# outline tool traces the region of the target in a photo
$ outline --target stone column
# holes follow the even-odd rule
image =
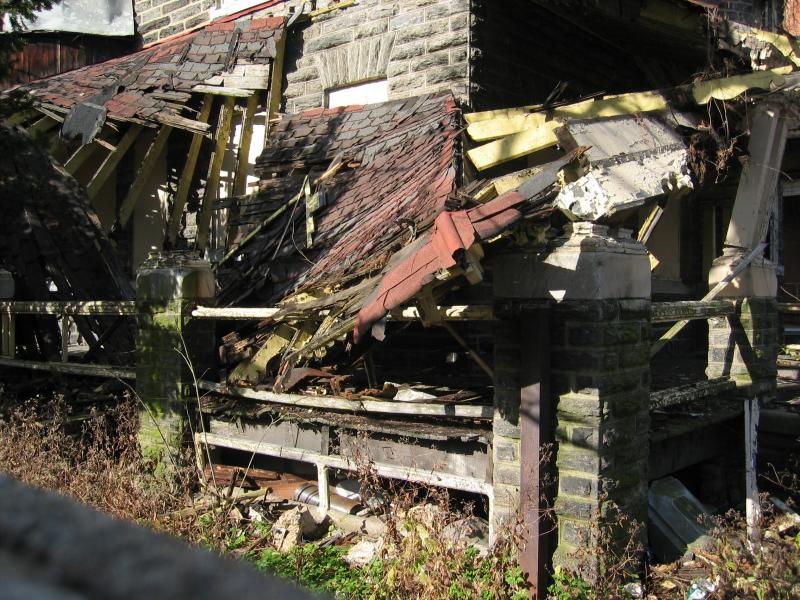
[[[766,399],[774,395],[776,388],[779,329],[776,295],[777,291],[777,281],[774,265],[764,258],[753,259],[750,267],[719,294],[718,299],[730,301],[734,306],[734,314],[729,317],[717,317],[709,319],[709,344],[707,374],[709,378],[730,377],[745,393]],[[715,260],[709,274],[709,284],[712,288],[727,275],[744,256],[745,252],[739,248],[727,247],[723,256]]]
[[[137,271],[137,322],[138,330],[136,346],[137,364],[136,390],[144,405],[141,415],[139,438],[143,456],[157,462],[160,471],[167,471],[180,459],[182,445],[187,439],[190,416],[195,414],[195,394],[192,370],[184,357],[187,353],[197,379],[203,378],[208,368],[213,365],[215,338],[213,321],[192,319],[190,313],[198,304],[212,304],[215,293],[215,279],[209,263],[187,253],[152,253]]]
[[[550,400],[556,416],[555,453],[558,481],[555,504],[558,527],[557,547],[553,559],[555,564],[572,564],[575,549],[597,542],[591,519],[604,513],[612,502],[634,519],[645,522],[647,506],[647,474],[650,419],[649,415],[650,271],[646,250],[625,231],[610,235],[607,227],[588,223],[568,224],[565,234],[547,254],[522,254],[505,257],[496,273],[495,294],[504,298],[550,299]],[[598,565],[585,562],[580,566],[591,574]],[[527,463],[539,457],[521,456],[523,473]],[[495,422],[496,457],[498,445],[497,418]]]

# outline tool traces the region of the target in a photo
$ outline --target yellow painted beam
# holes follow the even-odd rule
[[[724,78],[710,80],[695,84],[692,91],[695,102],[701,105],[705,104],[712,99],[723,100],[730,100],[750,89],[770,89],[773,85],[778,86],[784,83],[784,76],[793,71],[791,66],[777,68]]]
[[[173,209],[168,227],[168,240],[171,247],[175,246],[183,210],[190,192],[196,166],[204,138],[202,134],[194,133],[192,139],[173,204]],[[205,95],[198,120],[204,123],[208,122],[214,99],[212,95]]]
[[[508,117],[502,117],[489,120],[476,122],[468,126],[467,131],[471,139],[477,142],[481,142],[493,140],[525,130],[543,125],[546,119],[546,114],[542,112]]]
[[[554,131],[563,124],[559,121],[550,121],[539,127],[535,127],[477,147],[467,152],[468,156],[478,170],[483,170],[555,145],[559,142]]]
[[[665,98],[659,92],[653,91],[633,93],[610,96],[595,100],[589,100],[553,109],[552,113],[553,117],[568,118],[586,118],[611,117],[662,110],[666,110],[669,106]]]

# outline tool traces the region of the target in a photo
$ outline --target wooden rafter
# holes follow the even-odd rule
[[[167,238],[170,246],[174,246],[176,242],[182,214],[190,191],[198,158],[204,138],[200,133],[194,133],[175,197],[173,209],[168,227]],[[205,95],[198,120],[202,122],[208,122],[213,105],[214,99],[212,95]]]
[[[130,148],[141,132],[143,127],[137,124],[132,124],[117,145],[116,149],[108,155],[90,181],[87,186],[87,193],[90,199],[94,199],[111,174],[115,171],[122,159]]]
[[[201,252],[205,249],[208,242],[213,204],[217,196],[220,179],[220,172],[226,149],[234,110],[235,97],[226,97],[225,103],[221,106],[215,136],[215,144],[209,166],[204,196],[199,218],[196,246]]]
[[[119,211],[118,222],[120,227],[125,227],[132,214],[139,199],[144,192],[153,172],[163,155],[167,142],[172,131],[172,126],[163,125],[148,149],[135,180],[121,206]]]
[[[65,169],[74,177],[76,173],[80,168],[98,149],[98,144],[90,143],[82,146],[76,150],[64,165]]]

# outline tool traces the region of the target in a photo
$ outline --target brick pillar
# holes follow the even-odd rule
[[[198,379],[203,377],[205,372],[213,363],[215,340],[213,321],[192,319],[189,312],[199,304],[209,304],[213,302],[215,290],[215,279],[209,263],[185,253],[172,252],[152,254],[140,267],[137,274],[137,321],[138,331],[136,344],[137,366],[136,390],[145,406],[141,413],[139,438],[143,456],[157,462],[161,470],[169,470],[173,460],[177,460],[188,432],[189,415],[194,413],[195,395],[191,371],[182,354],[188,354]],[[172,456],[172,460],[164,453],[168,449]]]
[[[553,564],[571,564],[574,549],[593,542],[589,535],[591,519],[612,501],[636,520],[646,521],[647,467],[649,455],[649,416],[650,270],[645,247],[631,239],[628,230],[611,237],[606,226],[578,223],[566,226],[566,232],[548,253],[504,256],[495,269],[495,295],[505,299],[550,300],[550,409],[556,415],[555,457],[558,479],[555,508],[558,525],[558,541]],[[504,380],[503,364],[496,360],[495,405],[513,418],[515,412],[504,404],[520,397],[511,393],[514,379]],[[495,456],[515,434],[507,417],[501,421],[495,416]],[[495,488],[500,498],[509,489],[499,470],[504,464],[495,464]],[[513,350],[499,334],[496,359]],[[539,456],[520,456],[522,470]],[[500,323],[498,332],[514,330],[514,324]],[[589,573],[598,565],[583,564]],[[507,431],[508,435],[498,435],[498,431]]]
[[[777,291],[777,282],[774,265],[762,258],[757,258],[732,284],[725,288],[718,298],[732,302],[735,312],[729,317],[718,317],[709,319],[709,348],[707,374],[708,378],[729,377],[746,393],[765,399],[774,395],[776,388],[779,329],[776,295]],[[744,251],[728,247],[722,257],[714,261],[709,277],[711,287],[725,277],[744,255]]]

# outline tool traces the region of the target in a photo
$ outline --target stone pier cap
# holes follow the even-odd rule
[[[631,230],[621,229],[611,230],[608,226],[585,222],[567,223],[563,235],[555,240],[546,251],[505,255],[495,264],[494,291],[496,297],[507,298],[546,299],[556,301],[606,299],[651,299],[651,273],[646,248],[639,242],[631,238]]]

